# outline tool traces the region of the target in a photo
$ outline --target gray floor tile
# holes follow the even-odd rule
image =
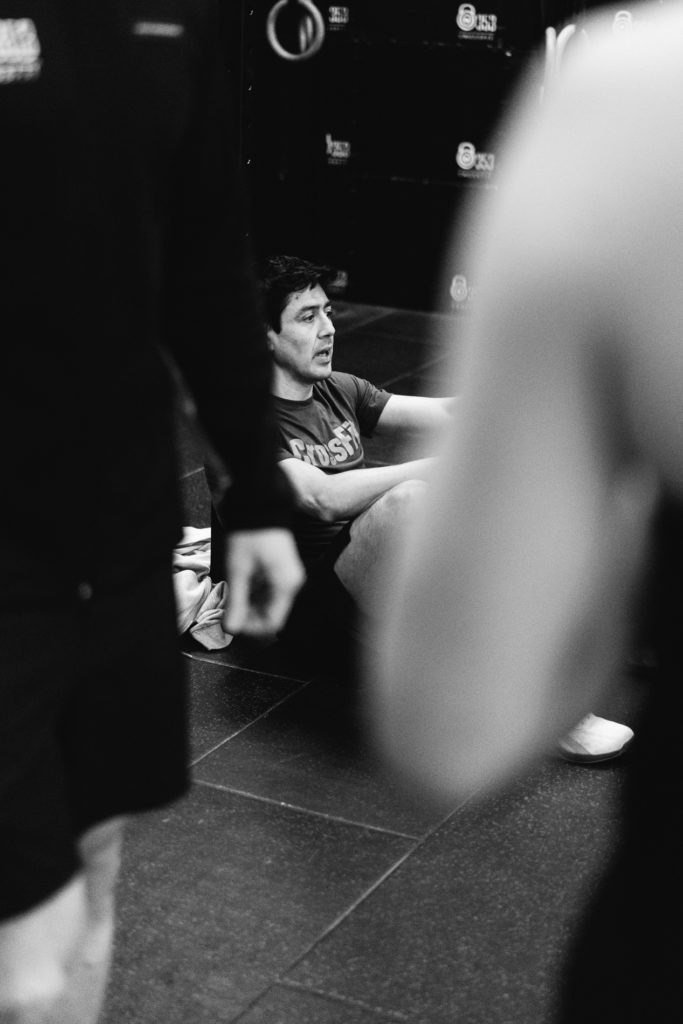
[[[420,344],[429,343],[443,344],[449,339],[460,334],[462,326],[457,317],[439,313],[431,313],[386,307],[380,307],[386,309],[386,315],[374,322],[373,326],[368,328],[368,333],[378,336],[400,338]]]
[[[396,787],[365,749],[362,724],[352,699],[335,687],[317,681],[294,694],[268,714],[201,761],[196,768],[196,779],[213,785],[222,786],[318,813],[414,837],[423,835],[443,819],[446,810],[412,800]]]
[[[393,308],[359,303],[351,303],[332,298],[335,327],[338,335],[344,335],[347,331],[364,327],[371,323],[378,323],[393,312]]]
[[[183,525],[193,526],[199,528],[211,526],[211,507],[210,496],[203,469],[199,469],[180,479],[180,486],[182,507]]]
[[[306,652],[302,651],[300,656],[277,641],[258,641],[239,636],[234,638],[226,648],[208,651],[187,632],[181,639],[181,646],[189,658],[225,666],[229,668],[240,668],[263,675],[268,675],[302,681],[310,680],[315,674],[306,656]]]
[[[191,691],[191,748],[193,761],[199,758],[255,720],[282,700],[302,683],[238,669],[230,668],[220,664],[190,660],[188,665]]]
[[[103,1024],[214,1024],[231,1020],[264,990],[402,856],[409,844],[405,840],[197,786],[188,797],[168,809],[138,818],[129,826],[118,893],[119,919],[113,972]]]
[[[428,343],[421,344],[413,340],[390,336],[374,336],[371,324],[367,331],[352,332],[335,342],[333,361],[333,370],[350,373],[369,380],[380,387],[383,382],[409,372],[419,366],[431,361],[437,354]]]
[[[196,429],[193,423],[184,413],[179,406],[176,413],[176,435],[180,465],[180,475],[183,476],[203,466],[203,456],[201,443]]]
[[[444,356],[420,367],[401,374],[392,379],[384,381],[383,386],[388,390],[397,394],[448,397],[458,393],[459,387],[459,382],[451,367],[451,361],[448,356]]]
[[[579,910],[613,841],[617,815],[614,805],[623,760],[596,771],[549,760],[504,795],[464,807],[423,843],[388,879],[286,977],[337,997],[354,999],[439,1024],[546,1024],[555,975]]]
[[[356,1006],[303,990],[282,985],[275,985],[269,990],[243,1015],[239,1017],[238,1024],[392,1024],[405,1020],[405,1017],[392,1014],[376,1013],[370,1009]]]

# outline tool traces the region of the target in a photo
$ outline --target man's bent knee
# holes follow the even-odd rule
[[[424,493],[426,485],[424,481],[416,479],[410,479],[397,484],[384,494],[380,500],[385,503],[392,516],[409,513],[420,499]]]
[[[388,528],[393,529],[411,515],[412,511],[424,493],[425,485],[424,481],[410,479],[397,484],[387,491],[353,521],[350,528],[350,537],[382,533]]]

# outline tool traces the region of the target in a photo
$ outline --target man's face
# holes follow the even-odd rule
[[[329,376],[332,371],[332,359],[335,330],[331,319],[331,307],[326,294],[318,284],[303,291],[290,294],[281,316],[281,328],[279,334],[270,328],[268,332],[269,343],[275,364],[279,371],[294,383],[301,385],[310,385]]]

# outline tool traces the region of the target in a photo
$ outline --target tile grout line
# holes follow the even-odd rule
[[[217,659],[205,656],[198,652],[197,654],[190,652],[182,651],[183,656],[191,660],[206,664],[218,665],[228,669],[243,671],[269,678],[298,683],[307,684],[313,681],[314,677],[305,680],[298,677],[284,675],[272,672],[266,669],[251,668],[241,665],[233,665]]]
[[[467,799],[447,813],[421,837],[417,838],[413,845],[362,894],[344,911],[320,933],[318,937],[310,943],[304,951],[292,961],[286,969],[278,977],[278,981],[283,980],[285,975],[291,971],[323,941],[389,878],[402,867],[404,863],[432,837],[436,831],[440,828],[453,816],[458,813],[476,797],[476,792],[470,795]]]
[[[275,982],[271,982],[242,1008],[235,1017],[231,1018],[230,1024],[237,1024],[267,994],[278,985],[296,992],[311,993],[339,1006],[352,1007],[368,1011],[375,1016],[379,1013],[383,1019],[393,1021],[397,1024],[410,1021],[410,1018],[395,1011],[387,1011],[374,1007],[362,1001],[348,998],[325,992],[321,990],[307,987],[299,983],[275,980]]]
[[[267,709],[233,733],[226,737],[209,750],[194,760],[190,762],[190,767],[193,768],[211,754],[222,747],[226,743],[238,736],[271,713],[271,712],[284,703],[291,697],[299,693],[311,684],[309,680],[288,693],[275,703],[269,706]]]
[[[332,992],[327,992],[321,989],[307,986],[300,982],[286,979],[276,982],[284,988],[288,988],[298,992],[312,993],[333,1002],[366,1010],[374,1015],[381,1014],[382,1018],[389,1018],[397,1023],[409,1021],[412,1019],[396,1010],[388,1010],[371,1004],[361,1000],[348,997]]]
[[[340,314],[337,322],[342,321],[336,332],[338,340],[343,341],[346,337],[362,330],[369,325],[374,324],[392,314],[384,310],[373,314],[368,314],[366,318],[359,318],[357,322],[347,324],[343,322],[343,313]]]
[[[359,306],[362,306],[366,312],[358,315],[361,319],[361,326],[365,321],[361,318],[365,316],[375,319],[385,318],[396,312],[396,307],[364,303],[353,303],[343,299],[335,301],[332,297],[333,309],[336,304],[341,311],[338,315],[343,317],[345,314],[345,310],[349,310],[351,316]]]
[[[443,361],[447,356],[442,355],[438,356],[419,366],[403,372],[385,381],[381,382],[380,386],[385,388],[392,384],[396,383],[402,379],[408,377],[412,374],[427,370]]]
[[[214,783],[199,779],[194,779],[192,784],[250,799],[298,813],[360,829],[383,835],[415,842],[419,838],[414,835],[404,833],[363,822],[354,821],[350,819],[316,810],[273,798],[235,788]]]

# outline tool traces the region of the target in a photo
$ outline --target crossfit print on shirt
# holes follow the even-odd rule
[[[359,432],[355,424],[346,418],[339,426],[333,428],[331,437],[326,442],[314,444],[297,437],[289,438],[288,443],[290,450],[295,457],[317,467],[322,468],[340,464],[358,458],[362,451]]]

